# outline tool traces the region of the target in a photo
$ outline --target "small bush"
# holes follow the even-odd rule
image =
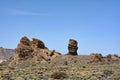
[[[113,71],[109,70],[104,70],[104,74],[106,75],[110,75],[113,74]]]
[[[64,61],[64,65],[68,65],[68,62],[66,61]]]
[[[86,68],[86,66],[82,66],[82,68]]]
[[[104,72],[103,72],[105,77],[107,77],[113,74],[113,71],[109,70],[104,70]]]
[[[115,73],[110,77],[115,80],[119,80],[120,78],[120,73],[118,72],[119,73]]]
[[[93,76],[89,79],[92,80],[98,80],[97,77]]]
[[[50,76],[55,79],[67,78],[67,74],[63,72],[55,72]]]

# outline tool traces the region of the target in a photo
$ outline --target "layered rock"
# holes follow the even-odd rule
[[[32,42],[31,40],[30,44],[32,48],[36,48],[47,49],[45,46],[45,43],[44,45],[43,41],[40,40],[35,38],[32,38]]]
[[[30,57],[32,57],[33,49],[30,45],[30,40],[25,36],[21,38],[20,43],[19,43],[17,48],[16,51],[17,54],[20,59],[26,59]]]
[[[43,60],[48,61],[53,59],[61,55],[61,54],[55,51],[56,50],[51,51],[45,46],[44,42],[38,39],[34,38],[33,37],[31,42],[26,36],[25,36],[21,38],[20,41],[20,42],[17,47],[16,51],[17,55],[15,56],[13,61],[12,62],[12,63],[16,63],[15,64],[20,62],[24,60],[30,59],[31,58],[37,61],[42,61]]]
[[[77,54],[78,46],[78,42],[76,40],[72,39],[69,40],[68,49],[68,55],[79,55]]]

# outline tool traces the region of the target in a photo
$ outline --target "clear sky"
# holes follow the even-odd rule
[[[103,55],[116,53],[120,55],[120,0],[0,0],[0,46],[7,48],[12,48],[12,49],[16,48],[19,41],[21,37],[26,36],[31,39],[32,37],[37,38],[43,41],[50,50],[54,49],[64,54],[68,52],[67,49],[69,39],[73,39],[77,40],[79,44],[78,45],[79,48],[78,53],[81,54],[89,54],[93,52],[96,52],[104,54]]]

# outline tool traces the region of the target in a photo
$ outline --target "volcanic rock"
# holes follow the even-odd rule
[[[16,64],[28,59],[32,58],[33,59],[36,61],[43,61],[41,60],[47,61],[51,60],[61,55],[61,54],[55,51],[56,50],[51,51],[45,46],[44,42],[38,39],[34,38],[33,37],[31,42],[26,36],[25,36],[21,38],[20,41],[20,42],[17,47],[16,52],[16,57],[15,55],[14,60],[9,64],[11,65],[12,64]]]
[[[77,54],[78,46],[77,47],[78,43],[76,40],[72,39],[69,40],[68,49],[68,55],[79,55]]]
[[[96,62],[102,62],[103,57],[102,54],[98,53],[93,53],[91,54],[90,55],[90,61],[91,63]]]
[[[32,38],[32,42],[31,40],[30,44],[32,48],[37,48],[46,49],[45,45],[41,40],[34,38]]]

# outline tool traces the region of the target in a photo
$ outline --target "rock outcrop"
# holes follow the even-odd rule
[[[106,57],[106,58],[108,62],[112,61],[112,55],[110,54],[109,53]]]
[[[35,38],[32,38],[32,42],[31,40],[30,44],[32,48],[36,48],[47,49],[47,47],[45,47],[45,43],[44,45],[43,41],[40,40]]]
[[[91,63],[96,62],[102,62],[103,58],[102,54],[98,53],[93,53],[91,54],[90,55],[90,61]]]
[[[119,61],[120,60],[119,55],[115,54],[113,56],[113,61]]]
[[[17,54],[19,58],[23,60],[24,59],[28,59],[26,58],[32,57],[33,54],[32,54],[34,50],[33,49],[30,44],[30,40],[25,36],[21,38],[20,43],[19,43],[17,48],[16,51]]]
[[[68,49],[68,55],[79,55],[77,54],[78,46],[78,42],[76,40],[72,39],[69,40]]]
[[[16,64],[22,62],[24,60],[30,59],[30,58],[35,60],[38,61],[43,61],[41,60],[47,61],[51,60],[61,55],[61,54],[55,51],[56,50],[51,51],[45,46],[44,42],[38,39],[34,38],[33,37],[31,42],[26,36],[25,36],[21,38],[20,41],[20,42],[17,47],[16,52],[16,57],[15,55],[14,60],[9,64]]]

